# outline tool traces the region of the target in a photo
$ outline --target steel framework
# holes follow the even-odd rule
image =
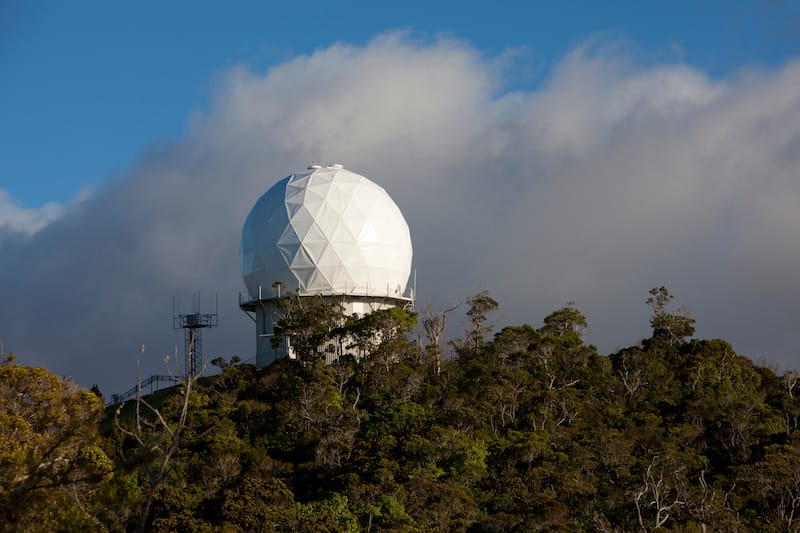
[[[185,333],[185,372],[186,376],[193,377],[198,375],[202,372],[203,366],[203,359],[202,330],[206,328],[216,327],[218,324],[218,304],[216,296],[212,302],[213,306],[213,313],[200,313],[199,308],[199,294],[195,302],[195,312],[190,314],[175,314],[175,304],[173,298],[173,329],[183,329]]]

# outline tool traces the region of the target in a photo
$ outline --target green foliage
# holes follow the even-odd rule
[[[653,338],[664,342],[669,346],[683,342],[685,338],[693,335],[695,321],[686,308],[682,306],[674,310],[668,311],[667,307],[673,297],[664,286],[658,288],[654,288],[649,292],[650,296],[646,302],[654,310],[650,320],[653,331]]]
[[[34,435],[52,435],[21,414],[33,400],[61,424],[79,424],[84,440],[68,441],[74,465],[83,465],[84,479],[47,475],[78,489],[79,501],[61,487],[40,487],[29,510],[4,508],[10,529],[147,531],[683,531],[797,531],[800,518],[800,404],[797,373],[778,376],[741,356],[726,341],[693,339],[693,321],[684,310],[668,311],[671,296],[664,288],[651,291],[653,337],[605,357],[583,341],[588,322],[572,301],[544,318],[542,327],[505,326],[490,339],[488,317],[498,304],[484,292],[468,300],[470,326],[464,338],[456,341],[458,359],[425,359],[438,353],[438,328],[425,346],[410,341],[417,315],[400,309],[383,310],[363,318],[343,317],[323,302],[296,309],[286,331],[308,331],[304,362],[282,360],[262,370],[217,360],[222,373],[152,399],[150,414],[140,421],[144,432],[134,431],[131,407],[119,417],[122,425],[97,441],[97,418],[58,419],[59,409],[86,411],[82,392],[73,390],[75,406],[60,404],[56,394],[16,404],[12,392],[3,396],[0,456],[5,480],[18,480],[36,450]],[[325,364],[312,344],[343,338],[357,354]],[[3,503],[11,506],[16,488],[1,480]],[[26,380],[11,375],[0,387]],[[51,390],[65,391],[47,377]],[[162,452],[174,443],[168,462]],[[155,469],[162,472],[159,483],[153,483]]]
[[[565,338],[573,342],[580,343],[585,335],[587,328],[587,321],[585,317],[576,307],[574,302],[568,302],[565,307],[556,311],[545,317],[543,327],[540,332],[545,336],[555,337],[561,339]]]
[[[103,410],[102,402],[93,392],[79,388],[72,382],[63,380],[44,369],[16,365],[10,356],[0,366],[0,530],[48,530],[60,524],[76,529],[95,528],[94,519],[83,506],[102,481],[108,479],[114,465],[100,446],[99,423]]]
[[[344,321],[343,308],[339,302],[333,299],[321,297],[309,298],[291,294],[277,301],[281,316],[274,329],[275,335],[272,341],[274,349],[283,342],[284,337],[290,337],[294,348],[299,358],[304,361],[310,361],[318,358],[323,355],[321,351],[330,339],[341,326]]]
[[[334,493],[330,498],[320,501],[312,502],[308,504],[297,504],[298,530],[311,532],[322,531],[339,531],[345,533],[358,533],[360,529],[356,515],[351,511],[347,497],[339,494]]]
[[[367,358],[376,361],[383,366],[384,371],[388,372],[390,365],[397,362],[409,353],[410,349],[408,336],[416,324],[418,314],[401,308],[390,308],[375,311],[362,317],[351,317],[339,333],[345,338],[350,339],[349,350],[356,349],[360,358]]]
[[[459,344],[463,353],[465,349],[476,352],[483,346],[485,334],[491,331],[492,326],[487,323],[489,314],[496,310],[499,306],[498,302],[489,296],[487,291],[483,291],[467,299],[467,303],[469,308],[466,314],[470,322],[470,328],[467,332],[467,338]]]

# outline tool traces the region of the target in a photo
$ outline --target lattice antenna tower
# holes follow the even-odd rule
[[[216,327],[218,323],[218,298],[216,294],[210,303],[211,313],[201,313],[200,304],[200,297],[199,292],[193,299],[192,307],[193,312],[189,314],[180,314],[180,302],[177,306],[173,296],[173,329],[183,329],[185,333],[185,373],[187,377],[194,377],[200,374],[203,368],[202,339],[202,330],[207,328]]]

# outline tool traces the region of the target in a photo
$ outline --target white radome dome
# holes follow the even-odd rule
[[[290,291],[302,295],[335,295],[384,296],[403,299],[411,269],[412,249],[409,228],[398,207],[382,188],[365,177],[345,169],[340,164],[326,167],[311,166],[305,172],[293,174],[279,181],[260,197],[249,214],[243,227],[240,252],[242,277],[252,300],[273,298],[273,285],[279,281],[282,292]]]

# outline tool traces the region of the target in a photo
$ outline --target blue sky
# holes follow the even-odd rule
[[[380,183],[397,203],[411,228],[420,308],[444,309],[484,289],[501,303],[497,324],[539,324],[546,315],[573,300],[589,320],[589,341],[607,354],[649,335],[647,291],[663,284],[696,315],[699,337],[729,339],[740,353],[782,368],[800,369],[800,281],[800,0],[560,2],[308,2],[301,4],[254,2],[50,2],[0,0],[0,341],[24,361],[114,393],[130,388],[138,346],[146,344],[143,374],[164,374],[163,357],[183,341],[171,328],[172,295],[219,294],[220,325],[204,339],[207,357],[252,356],[255,345],[251,322],[238,310],[240,231],[255,200],[274,182],[312,162],[339,163]],[[460,335],[462,317],[453,317],[448,336]],[[59,319],[44,321],[43,301]]]
[[[565,52],[595,35],[627,44],[639,63],[684,62],[717,77],[748,67],[775,67],[797,54],[800,44],[800,1],[694,1],[452,2],[408,1],[398,2],[351,1],[333,2],[150,2],[122,3],[99,1],[54,2],[7,0],[0,2],[0,136],[0,187],[21,205],[37,207],[48,202],[67,202],[83,188],[124,174],[140,151],[161,141],[181,138],[191,112],[204,110],[218,74],[233,65],[247,64],[259,70],[339,41],[361,46],[386,30],[404,29],[422,41],[443,33],[464,41],[489,56],[513,49],[525,53],[524,69],[508,74],[507,86],[534,87]]]

